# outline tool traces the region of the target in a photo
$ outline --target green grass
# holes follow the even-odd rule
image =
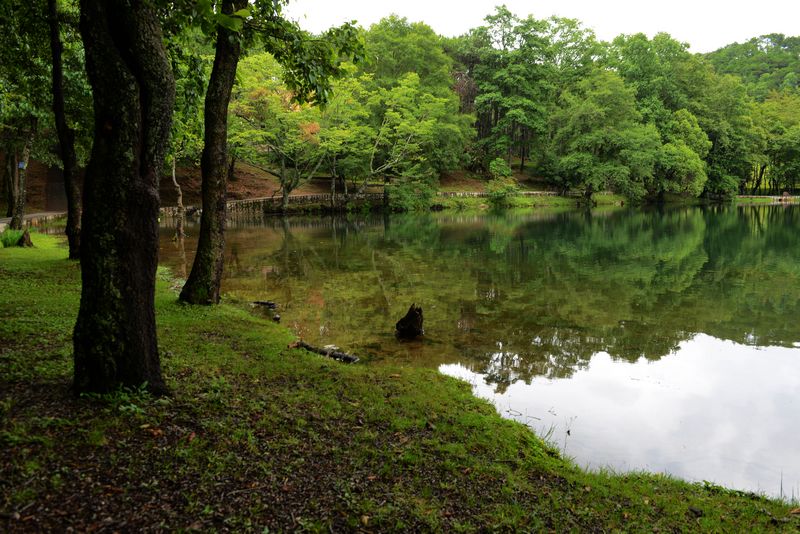
[[[521,531],[712,532],[795,531],[800,525],[789,504],[707,485],[689,484],[663,475],[592,473],[579,469],[521,425],[501,418],[490,404],[473,397],[468,385],[430,370],[389,366],[345,365],[286,346],[294,339],[288,330],[229,302],[216,307],[190,307],[176,303],[175,282],[167,271],[159,270],[156,304],[164,376],[175,395],[158,400],[141,389],[73,399],[68,390],[71,373],[71,330],[80,297],[78,265],[66,260],[66,246],[57,238],[34,234],[35,249],[0,249],[0,448],[0,530],[140,530],[146,527],[167,530],[308,531]]]
[[[581,199],[573,197],[543,195],[541,196],[515,196],[508,198],[507,208],[574,208],[578,206]],[[492,209],[490,199],[485,197],[439,197],[435,199],[435,204],[445,209],[465,210]],[[593,199],[597,206],[620,206],[626,204],[623,196],[603,193],[594,195]]]
[[[779,203],[778,196],[768,197],[763,197],[737,196],[734,200],[735,203],[744,205],[765,204],[775,204]],[[798,198],[799,197],[790,197],[782,203],[796,203]]]

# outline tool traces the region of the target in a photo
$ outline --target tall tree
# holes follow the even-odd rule
[[[452,61],[445,53],[442,44],[442,39],[427,25],[421,22],[410,23],[406,18],[391,15],[371,26],[365,37],[366,60],[362,70],[372,74],[374,82],[380,87],[389,88],[398,84],[399,80],[407,73],[414,72],[418,74],[422,89],[438,96],[450,96]]]
[[[557,183],[565,190],[572,188],[580,189],[588,200],[596,192],[608,187],[634,198],[642,197],[645,192],[645,183],[651,179],[661,142],[657,130],[651,125],[642,125],[632,88],[625,87],[621,78],[614,72],[599,69],[578,84],[574,90],[563,93],[561,110],[553,116],[554,139],[557,156]]]
[[[285,68],[284,73],[285,81],[298,102],[326,103],[331,87],[330,79],[341,72],[341,63],[345,57],[360,59],[363,46],[355,28],[350,24],[328,30],[320,39],[312,39],[295,24],[281,17],[282,0],[257,0],[251,5],[245,0],[223,0],[221,12],[204,19],[215,21],[217,34],[215,60],[206,97],[205,114],[205,140],[201,166],[203,177],[203,209],[198,247],[190,276],[180,294],[180,300],[194,304],[216,304],[219,300],[223,261],[227,179],[230,166],[227,160],[227,111],[241,48],[241,39],[258,37],[265,47]]]
[[[79,259],[81,223],[81,213],[80,194],[77,182],[77,158],[75,146],[75,132],[67,123],[65,104],[62,58],[63,47],[60,36],[57,4],[56,0],[48,0],[48,20],[50,32],[50,44],[52,55],[52,103],[55,123],[59,141],[63,172],[63,176],[67,202],[67,213],[66,234],[68,239],[70,259]]]
[[[49,104],[46,91],[40,90],[49,83],[46,24],[41,12],[41,4],[13,0],[0,3],[0,26],[3,30],[0,34],[0,149],[5,155],[4,172],[9,194],[7,214],[12,217],[10,228],[22,228],[26,199],[26,179],[28,164],[40,126],[48,119]]]
[[[174,94],[174,81],[162,40],[161,30],[156,13],[149,2],[130,2],[123,0],[81,0],[81,29],[86,51],[86,66],[93,92],[95,114],[93,147],[85,178],[83,226],[81,248],[82,295],[74,335],[74,388],[76,392],[106,392],[121,385],[138,387],[144,384],[154,393],[165,393],[158,354],[154,306],[155,279],[158,245],[158,180],[162,167],[170,129]]]
[[[194,304],[218,304],[223,264],[225,221],[226,223],[227,184],[229,168],[227,138],[228,106],[241,50],[241,40],[238,32],[220,25],[217,30],[215,56],[205,100],[204,127],[204,145],[201,158],[202,192],[202,205],[201,228],[197,251],[189,277],[180,294],[180,300]],[[247,8],[247,0],[223,0],[222,5],[222,14],[230,16],[235,12]]]

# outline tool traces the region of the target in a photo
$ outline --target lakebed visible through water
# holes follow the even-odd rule
[[[476,394],[492,401],[503,415],[527,424],[585,467],[664,472],[688,479],[791,498],[800,494],[800,346],[800,207],[760,206],[756,207],[670,208],[659,210],[611,209],[593,211],[407,214],[342,218],[270,218],[231,221],[228,231],[223,291],[242,300],[276,301],[283,323],[312,345],[336,345],[375,366],[387,362],[433,367],[471,383]],[[181,276],[191,265],[198,229],[190,224],[182,251],[166,221],[162,230],[161,261]],[[400,342],[393,335],[394,324],[413,302],[424,307],[426,335],[418,341]]]

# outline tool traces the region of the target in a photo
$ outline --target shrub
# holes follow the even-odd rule
[[[519,186],[513,178],[507,177],[499,177],[489,181],[486,188],[488,193],[491,204],[498,207],[508,205],[511,198],[515,197],[519,191]]]
[[[497,158],[490,162],[489,167],[489,171],[490,177],[494,180],[502,178],[507,178],[511,177],[513,173],[511,169],[507,163],[503,158]]]
[[[23,234],[23,230],[19,230],[5,229],[0,235],[0,241],[3,247],[12,247],[16,245],[20,238]]]
[[[424,180],[410,180],[386,185],[389,198],[389,207],[394,211],[423,211],[429,209],[433,201],[436,191],[434,185]]]

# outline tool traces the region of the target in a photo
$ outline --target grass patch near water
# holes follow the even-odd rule
[[[288,330],[233,304],[197,308],[176,303],[176,281],[160,269],[156,302],[163,371],[174,396],[158,399],[139,389],[76,399],[70,394],[71,332],[80,296],[78,264],[66,260],[66,246],[56,238],[34,234],[35,249],[0,249],[0,438],[0,531],[100,530],[305,531],[456,531],[678,531],[731,532],[797,530],[800,521],[786,503],[710,486],[684,483],[662,475],[587,473],[561,457],[522,425],[502,419],[490,404],[473,397],[468,385],[431,370],[397,366],[347,365],[287,347],[294,337]]]

